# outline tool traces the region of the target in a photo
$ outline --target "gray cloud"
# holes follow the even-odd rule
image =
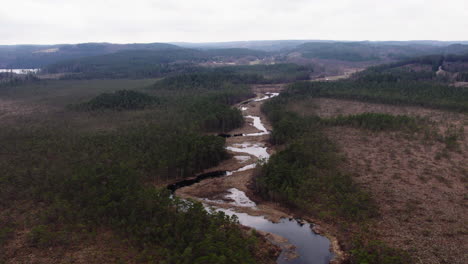
[[[132,0],[70,0],[66,1],[52,0],[24,0],[4,2],[0,11],[0,44],[39,43],[116,42],[118,43],[186,41],[197,42],[269,39],[325,39],[358,40],[399,40],[422,39],[457,40],[467,39],[468,18],[468,3],[464,0],[394,0],[390,1],[368,0],[202,0],[195,1],[185,0]]]

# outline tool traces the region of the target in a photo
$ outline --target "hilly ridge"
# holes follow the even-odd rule
[[[158,50],[179,49],[176,45],[161,43],[135,44],[122,44],[100,43],[83,43],[79,44],[69,44],[47,45],[0,45],[0,67],[5,68],[39,68],[49,64],[64,60],[112,53],[123,50]]]

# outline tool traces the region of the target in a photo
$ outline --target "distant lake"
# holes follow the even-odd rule
[[[25,74],[32,73],[36,73],[41,69],[0,69],[0,73],[5,72],[9,72],[11,71],[16,74]]]

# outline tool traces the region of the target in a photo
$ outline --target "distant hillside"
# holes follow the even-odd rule
[[[204,56],[211,57],[232,57],[239,58],[244,56],[248,56],[263,57],[268,55],[269,53],[265,52],[265,51],[249,49],[245,48],[224,48],[222,49],[216,49],[202,50],[202,53],[206,55]]]
[[[112,53],[124,50],[157,50],[180,49],[176,45],[161,43],[137,44],[121,44],[99,43],[84,43],[82,44],[46,45],[14,45],[8,46],[4,45],[0,45],[0,68],[39,68],[49,64],[64,60]]]
[[[254,41],[242,41],[220,42],[197,43],[183,42],[178,42],[170,43],[181,47],[192,48],[207,49],[230,48],[243,48],[277,52],[280,51],[292,50],[297,48],[304,43],[352,43],[349,41],[323,40],[258,40]],[[406,46],[416,46],[414,47],[422,46],[445,47],[454,44],[463,44],[468,45],[468,41],[445,41],[423,40],[417,41],[374,41],[360,42],[363,43],[368,43],[374,45]]]
[[[421,44],[404,44],[397,42],[333,42],[323,43],[314,42],[312,43],[305,43],[297,47],[294,51],[300,53],[305,58],[314,59],[322,59],[348,61],[354,62],[367,61],[385,61],[406,59],[411,57],[434,54],[457,54],[468,53],[468,45],[456,44],[445,46]]]
[[[372,67],[355,75],[354,78],[365,81],[384,82],[395,82],[405,80],[437,80],[443,82],[455,82],[459,81],[466,82],[468,81],[468,53],[464,55],[433,55],[417,57],[396,62]]]
[[[179,42],[171,43],[179,46],[188,48],[209,49],[215,49],[238,48],[242,48],[260,50],[274,52],[296,48],[298,45],[311,41],[309,40],[263,40],[259,41],[242,41],[222,42],[200,43]]]
[[[52,64],[61,64],[85,58],[83,62],[89,61],[88,57],[102,56],[122,52],[134,51],[138,53],[148,52],[150,57],[158,56],[168,58],[172,57],[171,62],[175,60],[221,63],[234,63],[226,58],[242,59],[242,64],[246,64],[256,59],[268,58],[264,63],[282,62],[289,63],[309,64],[315,59],[353,63],[368,62],[375,64],[388,62],[420,56],[435,54],[459,54],[468,53],[468,43],[464,42],[416,41],[401,42],[397,41],[375,42],[365,41],[361,42],[331,41],[283,40],[276,41],[246,41],[211,43],[176,43],[181,46],[163,43],[130,44],[93,43],[50,45],[26,45],[0,46],[0,68],[42,68]],[[152,61],[148,64],[160,63],[159,58],[156,62]],[[152,52],[161,53],[160,55],[149,54]],[[118,54],[114,57],[122,57],[122,54]],[[162,59],[163,63],[167,63],[167,59]],[[184,58],[180,54],[184,54],[188,56]],[[109,57],[101,57],[105,60]]]
[[[268,56],[268,52],[245,49],[225,49],[203,50],[180,48],[170,48],[172,49],[149,50],[126,50],[104,55],[86,57],[61,61],[47,66],[43,68],[43,73],[66,73],[68,78],[126,78],[159,77],[168,73],[185,72],[191,72],[195,71],[199,68],[198,64],[209,61],[228,61],[248,57],[252,60],[254,60]]]
[[[353,42],[349,43],[345,42],[339,42],[337,43],[308,43],[302,44],[294,50],[301,53],[303,57],[307,58],[330,59],[336,60],[355,61],[367,61],[376,60],[380,59],[376,46],[371,45],[364,43]]]

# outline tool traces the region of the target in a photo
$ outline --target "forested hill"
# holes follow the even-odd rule
[[[200,71],[198,64],[208,62],[227,62],[244,58],[247,60],[256,60],[268,56],[267,52],[245,49],[225,49],[203,50],[179,48],[174,49],[146,50],[125,50],[110,54],[67,60],[55,63],[43,68],[43,73],[62,73],[73,74],[68,78],[118,78],[129,77],[134,78],[155,77],[159,77],[169,73],[188,72]]]
[[[84,43],[80,44],[41,45],[0,45],[0,68],[39,68],[49,64],[64,60],[112,53],[124,50],[159,50],[180,49],[180,47],[171,44],[161,43],[133,44],[91,43]]]
[[[94,43],[47,45],[0,45],[0,68],[41,68],[61,61],[109,54],[124,51],[132,51],[136,50],[153,51],[169,50],[173,52],[177,50],[186,49],[198,54],[204,59],[208,58],[214,61],[220,57],[255,57],[260,58],[269,55],[282,62],[292,62],[298,58],[305,60],[315,59],[334,60],[352,62],[379,62],[392,61],[419,56],[435,54],[459,54],[468,53],[468,42],[449,42],[417,41],[397,42],[399,41],[377,42],[364,41],[360,42],[332,41],[282,40],[266,41],[215,43],[183,43],[171,44],[163,43],[129,44]]]
[[[395,43],[377,42],[312,42],[299,45],[296,49],[292,50],[299,53],[305,58],[326,59],[356,62],[363,61],[382,61],[407,59],[413,57],[434,54],[459,54],[468,53],[468,45],[456,44],[441,46],[434,46],[436,45],[399,42]]]
[[[427,81],[436,80],[440,82],[455,82],[460,81],[464,82],[468,81],[468,52],[464,55],[433,55],[417,57],[372,67],[355,75],[354,78],[363,81],[370,81],[379,82],[388,81],[393,82],[405,80],[425,80]]]
[[[175,71],[175,68],[182,68],[187,65],[192,61],[200,61],[203,57],[199,51],[187,49],[176,49],[171,51],[165,50],[160,50],[156,51],[148,50],[126,50],[110,54],[67,60],[52,64],[41,70],[46,73],[63,73],[80,74],[82,78],[93,78],[98,77],[111,78],[128,77],[126,76],[137,77],[150,77],[145,75],[159,76],[165,73]],[[179,61],[178,65],[167,65]]]

